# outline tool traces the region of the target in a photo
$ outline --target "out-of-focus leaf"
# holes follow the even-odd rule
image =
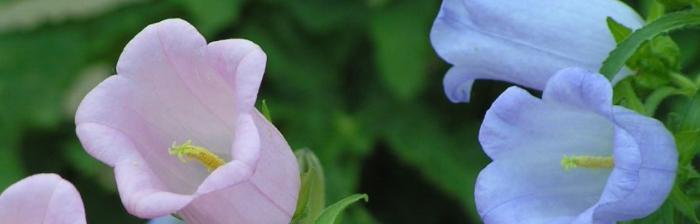
[[[91,0],[87,1],[83,0],[23,0],[21,1],[11,1],[0,5],[0,32],[4,32],[17,29],[30,29],[48,22],[56,23],[71,19],[79,19],[91,17],[119,7],[137,2],[146,1],[144,0]]]
[[[66,118],[72,120],[79,105],[82,100],[87,94],[91,90],[108,77],[113,69],[106,64],[94,64],[96,65],[89,66],[81,72],[68,89],[65,97],[63,110]]]
[[[2,175],[0,175],[0,191],[1,191],[13,183],[20,180],[24,174],[21,162],[17,148],[18,132],[17,134],[18,129],[15,122],[13,122],[6,111],[0,110],[0,142],[3,142],[0,145],[0,170],[2,170]]]
[[[88,154],[87,153],[76,139],[75,139],[65,145],[64,155],[70,166],[88,178],[94,178],[100,186],[109,191],[116,192],[116,186],[115,179],[112,168],[100,162]]]
[[[320,216],[318,218],[315,223],[318,224],[333,224],[337,223],[338,218],[346,207],[347,207],[351,204],[363,199],[366,203],[370,198],[365,194],[356,194],[347,197],[335,203],[324,209]]]
[[[421,176],[431,182],[439,189],[465,204],[465,209],[470,212],[471,217],[480,217],[476,213],[473,195],[476,177],[481,169],[486,166],[488,160],[481,150],[477,140],[478,121],[466,126],[445,127],[444,119],[453,120],[442,116],[437,112],[427,109],[432,104],[408,103],[400,103],[383,98],[377,97],[375,101],[368,104],[363,119],[369,126],[378,130],[384,140],[388,142],[393,153],[402,161],[415,167],[420,172]]]
[[[669,195],[669,200],[678,211],[694,223],[700,223],[697,217],[695,210],[695,206],[694,206],[691,198],[689,198],[677,185],[673,187],[670,197]]]
[[[700,130],[684,130],[674,134],[675,136],[677,148],[679,152],[680,162],[680,166],[684,166],[689,164],[700,149],[700,145],[698,145],[700,136]]]
[[[627,222],[622,222],[625,224],[674,224],[674,207],[668,199],[660,208],[650,215],[644,218]]]
[[[237,20],[244,2],[246,0],[174,0],[183,6],[190,14],[193,20],[193,24],[205,35],[212,35],[219,31],[227,25],[235,23]]]
[[[437,5],[432,1],[420,0],[395,2],[373,12],[370,33],[374,44],[376,48],[375,55],[379,72],[386,86],[400,99],[407,100],[412,98],[423,90],[426,83],[427,67],[432,55],[428,35]]]
[[[338,1],[316,0],[291,1],[285,0],[266,0],[272,3],[283,6],[291,12],[296,20],[307,29],[315,33],[325,33],[340,30],[348,33],[348,27],[355,27],[364,26],[368,17],[368,9],[363,1]]]

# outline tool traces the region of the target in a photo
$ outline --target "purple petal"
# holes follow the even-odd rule
[[[26,178],[12,185],[4,191],[0,197],[0,223],[34,223],[57,224],[86,224],[85,214],[82,201],[78,192],[73,185],[59,176],[54,174],[38,174]]]
[[[519,154],[532,154],[536,151],[557,152],[560,160],[564,153],[571,154],[598,155],[608,155],[612,152],[613,130],[613,125],[604,117],[586,110],[545,102],[531,95],[524,90],[517,87],[511,87],[498,97],[486,114],[479,133],[479,140],[483,149],[492,159],[497,160],[504,156]],[[553,141],[557,139],[566,139],[566,141]],[[600,139],[607,139],[605,142]]]
[[[550,102],[555,102],[562,105],[566,105],[580,109],[593,111],[606,117],[609,117],[612,111],[612,87],[609,81],[602,75],[598,74],[578,68],[566,68],[559,71],[547,82],[547,87],[543,93],[542,100]]]
[[[610,179],[599,205],[595,209],[593,215],[594,220],[604,221],[612,221],[629,220],[646,216],[659,208],[670,192],[675,178],[678,157],[674,140],[671,134],[662,123],[652,118],[646,117],[624,108],[615,107],[614,116],[616,124],[630,135],[629,141],[634,141],[638,147],[640,163],[636,170],[626,167],[621,169],[619,175],[611,175]],[[616,168],[630,164],[620,162],[617,158],[621,158],[616,151]],[[628,187],[613,186],[617,183],[625,183],[631,182]],[[624,156],[629,156],[629,151]]]
[[[607,27],[606,18],[610,16],[628,27],[637,28],[642,26],[644,22],[635,11],[619,1],[600,0],[580,1],[538,0],[534,1],[476,0],[444,0],[431,32],[431,41],[437,53],[450,64],[468,69],[458,69],[463,72],[450,71],[452,76],[461,76],[453,80],[462,80],[466,84],[453,84],[445,85],[446,91],[453,102],[468,102],[467,95],[453,94],[460,91],[452,88],[470,86],[474,79],[493,79],[506,81],[537,89],[543,89],[549,77],[560,69],[573,66],[582,67],[588,70],[597,70],[608,53],[616,44]]]
[[[610,223],[644,217],[658,208],[668,195],[673,184],[677,162],[677,154],[672,136],[660,122],[620,107],[613,107],[611,101],[611,86],[598,74],[572,69],[568,69],[558,73],[547,83],[542,101],[513,86],[505,91],[488,110],[480,131],[480,141],[485,151],[494,161],[480,173],[475,194],[478,211],[486,223]],[[613,155],[614,165],[612,170],[581,168],[565,171],[559,162],[566,155],[604,156]]]

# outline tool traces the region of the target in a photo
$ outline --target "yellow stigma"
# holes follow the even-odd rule
[[[613,160],[612,156],[574,156],[576,155],[568,156],[565,155],[560,163],[563,167],[565,171],[575,168],[580,168],[603,169],[609,169],[613,168],[614,164],[614,160]]]
[[[183,162],[194,159],[199,161],[202,165],[206,167],[209,172],[210,172],[223,165],[226,162],[218,156],[207,149],[199,146],[193,145],[191,140],[187,140],[184,144],[178,145],[174,142],[173,143],[169,150],[170,155],[177,155],[179,159]]]

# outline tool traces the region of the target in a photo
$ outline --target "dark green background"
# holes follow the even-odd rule
[[[75,184],[85,201],[89,223],[144,223],[125,212],[116,193],[111,169],[88,156],[81,147],[74,133],[73,115],[80,99],[103,78],[112,74],[121,50],[132,37],[147,25],[167,18],[180,17],[192,22],[209,41],[231,38],[247,38],[259,44],[268,56],[267,70],[259,98],[267,101],[274,122],[294,148],[309,147],[319,156],[325,168],[329,203],[356,192],[369,193],[370,203],[352,205],[344,217],[346,223],[478,223],[472,196],[474,182],[479,170],[488,163],[477,142],[478,129],[484,112],[507,84],[488,81],[477,81],[470,104],[450,104],[442,92],[442,77],[448,66],[436,56],[429,43],[429,31],[440,4],[439,0],[213,0],[193,1],[101,0],[90,6],[75,0],[0,0],[0,190],[29,174],[45,172],[58,173]],[[683,32],[676,36],[688,62],[696,57],[700,35],[696,32]]]

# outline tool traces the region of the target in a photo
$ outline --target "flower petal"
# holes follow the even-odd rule
[[[206,179],[197,192],[199,195],[191,205],[183,209],[181,213],[189,223],[288,223],[295,210],[298,193],[300,186],[300,178],[296,159],[290,147],[278,130],[255,109],[254,114],[241,116],[240,127],[249,127],[236,131],[236,138],[233,149],[233,161],[215,171]],[[220,208],[230,208],[225,211]],[[249,122],[252,126],[246,125]],[[262,216],[258,214],[267,214]]]
[[[154,218],[174,213],[186,206],[193,200],[194,196],[171,193],[150,170],[145,162],[137,158],[119,160],[115,167],[115,174],[117,185],[122,202],[129,213],[141,218]]]
[[[199,196],[188,206],[179,213],[185,220],[189,224],[224,224],[235,223],[258,224],[289,223],[291,220],[291,214],[287,212],[272,201],[269,196],[264,194],[259,187],[250,182],[243,182],[234,186]]]
[[[236,90],[237,100],[239,107],[245,107],[248,109],[240,109],[246,111],[252,109],[257,98],[258,90],[264,74],[266,62],[266,56],[259,46],[247,40],[241,39],[232,39],[213,42],[207,46],[207,60],[211,65],[228,83],[232,88]]]
[[[517,154],[521,156],[522,154],[531,155],[534,150],[544,150],[547,154],[558,153],[559,158],[564,155],[592,155],[609,156],[612,150],[614,129],[612,123],[602,116],[583,110],[555,103],[549,103],[541,101],[520,88],[516,87],[510,87],[495,100],[491,108],[487,111],[479,133],[479,140],[485,153],[495,160]],[[553,141],[553,139],[566,139],[566,141]],[[609,141],[601,141],[601,139],[609,139]]]
[[[79,131],[79,136],[89,152],[97,158],[112,166],[124,157],[132,157],[136,154],[149,163],[149,167],[170,191],[185,194],[194,193],[199,184],[209,175],[205,168],[194,163],[184,164],[175,157],[168,154],[168,148],[174,143],[183,143],[190,139],[195,144],[209,149],[226,160],[230,160],[233,135],[239,113],[236,103],[236,93],[221,74],[208,64],[204,63],[207,46],[200,34],[190,25],[182,20],[174,19],[150,25],[137,35],[126,47],[117,66],[118,75],[109,78],[92,90],[80,105],[76,117],[76,123],[79,128],[86,123],[94,124],[91,130]],[[95,125],[105,126],[100,131],[109,130],[102,133],[95,132]],[[116,145],[112,141],[131,142]],[[106,137],[101,134],[109,134],[117,137]]]
[[[475,196],[478,211],[485,223],[551,223],[557,220],[572,220],[580,213],[595,204],[599,198],[609,174],[610,170],[577,169],[565,171],[559,162],[562,158],[562,154],[549,153],[544,150],[533,150],[506,158],[500,158],[490,164],[480,173],[476,183]]]
[[[549,101],[577,108],[577,109],[593,111],[605,117],[609,117],[612,111],[612,87],[609,81],[602,75],[574,67],[575,68],[566,68],[559,71],[547,82],[547,86],[543,93],[542,100]]]
[[[281,134],[263,115],[256,111],[253,117],[261,139],[261,155],[257,163],[254,174],[251,179],[251,183],[257,186],[263,194],[268,195],[280,208],[289,214],[293,214],[295,211],[298,194],[300,187],[300,177],[298,164],[296,158],[289,145]]]
[[[610,50],[615,47],[615,42],[607,27],[606,18],[610,16],[628,27],[637,28],[642,26],[644,22],[635,11],[619,1],[602,0],[580,1],[541,0],[529,1],[484,0],[444,0],[431,32],[431,41],[436,51],[441,57],[452,65],[470,68],[475,71],[453,75],[469,77],[461,80],[472,80],[478,78],[502,80],[537,89],[543,89],[548,78],[560,69],[573,66],[583,67],[588,70],[597,70]],[[456,99],[451,97],[452,101],[469,101],[465,98]],[[459,86],[462,84],[451,84],[451,86]]]
[[[26,178],[12,185],[4,191],[0,197],[0,223],[35,223],[58,224],[85,224],[86,222],[83,203],[78,192],[73,185],[59,176],[54,174],[38,174]]]
[[[639,147],[639,155],[641,162],[637,172],[626,172],[616,176],[611,176],[610,182],[620,183],[629,180],[636,179],[636,183],[616,192],[610,192],[609,185],[606,189],[600,203],[595,209],[593,215],[594,220],[603,222],[629,220],[646,216],[660,207],[670,192],[674,182],[678,157],[674,140],[672,136],[662,123],[652,118],[646,117],[621,107],[615,107],[614,112],[615,121],[618,126],[627,131]],[[616,180],[612,178],[620,178]]]

